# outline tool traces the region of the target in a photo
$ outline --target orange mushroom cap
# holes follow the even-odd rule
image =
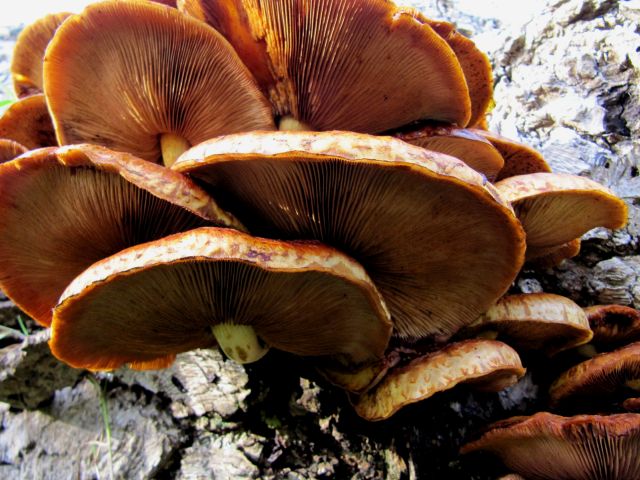
[[[22,145],[12,140],[4,139],[0,139],[0,163],[2,163],[13,159],[19,156],[28,151],[28,149]]]
[[[54,128],[50,117],[45,98],[43,94],[36,94],[19,100],[10,105],[0,119],[0,138],[10,139],[21,144],[29,150],[57,145]]]

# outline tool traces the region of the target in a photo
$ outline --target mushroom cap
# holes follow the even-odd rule
[[[362,267],[347,256],[321,244],[260,239],[231,229],[200,228],[127,249],[97,263],[78,276],[63,293],[54,315],[51,346],[54,355],[73,366],[94,369],[112,369],[128,363],[140,366],[172,358],[175,354],[195,348],[212,347],[215,343],[210,327],[223,323],[252,326],[259,337],[272,347],[305,356],[336,356],[346,363],[359,363],[374,360],[382,356],[391,334],[391,322],[383,301]]]
[[[483,177],[459,160],[407,144],[397,139],[342,132],[256,132],[222,137],[206,142],[184,153],[172,168],[195,177],[216,192],[216,197],[233,208],[252,233],[261,236],[290,239],[315,239],[339,249],[363,264],[385,298],[398,333],[401,337],[449,336],[482,313],[507,290],[522,264],[523,235],[519,223]]]
[[[640,398],[636,397],[637,398],[629,398],[624,400],[622,404],[622,407],[626,410],[632,412],[640,412]]]
[[[623,227],[627,221],[627,208],[625,202],[618,198],[607,188],[587,178],[567,174],[535,173],[510,177],[495,184],[496,188],[504,198],[511,203],[527,234],[527,247],[547,247],[560,246],[577,238],[593,228],[600,226],[615,229]]]
[[[413,145],[453,156],[461,160],[475,170],[485,175],[489,180],[493,180],[504,165],[504,160],[500,154],[489,141],[478,135],[469,129],[458,128],[452,125],[433,124],[415,129],[405,129],[405,131],[394,133],[393,136]]]
[[[11,160],[27,152],[28,150],[27,148],[15,141],[7,139],[0,139],[0,163],[6,162]]]
[[[359,397],[354,404],[356,412],[368,421],[377,421],[387,419],[404,406],[426,399],[437,393],[448,390],[461,383],[471,383],[486,390],[498,391],[516,382],[525,372],[518,355],[512,348],[501,342],[490,340],[469,340],[447,345],[443,349],[414,360],[405,366],[391,369],[376,387]]]
[[[584,308],[584,310],[594,334],[591,343],[595,345],[601,350],[603,349],[610,350],[626,344],[640,340],[640,312],[633,308],[627,306],[617,305],[597,305]]]
[[[0,119],[0,138],[10,139],[21,144],[29,150],[57,145],[55,133],[51,118],[48,111],[45,98],[43,94],[38,94],[20,99],[9,106]]]
[[[537,247],[533,246],[528,248],[525,256],[529,265],[535,268],[553,268],[561,264],[564,260],[572,258],[579,254],[581,247],[581,239],[577,238],[559,246],[543,247]]]
[[[486,451],[498,456],[508,468],[531,480],[637,480],[640,476],[640,414],[623,414],[607,416],[587,415],[563,417],[543,412],[529,417],[517,417],[494,423],[481,438],[464,446],[460,452]]]
[[[505,342],[517,349],[543,351],[550,356],[562,351],[588,342],[593,337],[586,316],[582,308],[568,298],[548,293],[536,293],[504,296],[473,323],[465,327],[461,333],[466,337],[473,336],[484,331],[498,331],[497,339]]]
[[[636,342],[617,350],[597,355],[567,370],[556,379],[549,389],[550,405],[556,407],[567,405],[577,399],[581,399],[580,407],[584,404],[586,400],[593,402],[613,397],[621,392],[632,391],[626,383],[637,381],[640,377],[640,342]]]
[[[316,130],[345,130],[368,133],[378,133],[424,119],[431,119],[466,126],[470,118],[471,106],[468,90],[460,63],[446,41],[431,28],[386,0],[261,0],[236,0],[224,2],[213,0],[180,0],[177,5],[180,10],[211,25],[228,39],[252,72],[269,98],[278,117],[290,115]]]
[[[400,7],[401,11],[409,13],[420,22],[428,25],[439,35],[444,39],[454,52],[461,66],[469,92],[471,103],[471,114],[468,125],[475,126],[483,122],[485,113],[489,110],[493,101],[493,74],[490,60],[486,54],[477,48],[474,42],[456,30],[454,24],[444,21],[436,21],[428,18],[416,9]]]
[[[176,134],[192,145],[221,134],[260,129],[275,129],[268,102],[258,89],[252,76],[223,37],[211,28],[170,8],[151,2],[122,2],[112,1],[90,4],[82,14],[70,17],[59,29],[47,49],[44,70],[46,95],[60,144],[91,143],[131,153],[143,159],[158,162],[161,157],[160,139],[163,134]]]
[[[473,132],[491,142],[503,157],[504,161],[504,166],[497,177],[497,181],[514,176],[535,173],[551,172],[551,168],[544,159],[540,152],[526,145],[504,137],[496,133],[481,129],[472,129]]]
[[[14,49],[10,67],[15,94],[20,98],[43,92],[43,62],[46,48],[57,29],[71,13],[65,13],[49,14],[39,19],[24,28],[18,35]]]
[[[236,220],[221,210],[209,196],[188,179],[172,171],[126,154],[113,152],[98,146],[81,145],[35,150],[0,166],[0,286],[17,305],[43,325],[50,325],[51,311],[67,284],[89,265],[126,247],[183,230],[213,224],[239,227]]]

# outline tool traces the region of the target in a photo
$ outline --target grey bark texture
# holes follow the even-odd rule
[[[530,372],[518,385],[498,394],[477,394],[460,387],[400,411],[392,420],[371,424],[356,417],[345,394],[323,382],[303,360],[274,352],[255,365],[243,367],[226,360],[216,351],[198,351],[182,354],[170,369],[154,372],[119,371],[96,376],[61,365],[48,352],[46,331],[24,337],[10,330],[0,342],[0,478],[255,479],[351,478],[356,479],[495,479],[509,472],[485,457],[460,458],[458,448],[491,421],[544,409],[541,372],[560,368],[536,356],[522,357]],[[549,291],[569,296],[581,305],[610,302],[640,307],[640,202],[640,81],[640,0],[553,0],[536,6],[531,21],[505,25],[491,8],[482,16],[465,14],[463,0],[417,1],[409,2],[432,17],[450,19],[490,52],[496,77],[495,106],[489,122],[493,129],[541,149],[555,170],[587,175],[609,186],[630,204],[630,226],[616,233],[600,229],[586,234],[580,256],[546,272],[525,270],[512,287],[513,292]],[[15,330],[17,311],[8,300],[0,301],[0,322]],[[6,72],[6,57],[0,66]]]

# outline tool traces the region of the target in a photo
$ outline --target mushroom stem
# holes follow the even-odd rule
[[[637,391],[640,391],[640,378],[635,378],[637,379],[632,379],[625,382],[625,385],[630,388]]]
[[[577,347],[576,351],[581,355],[588,358],[593,358],[599,353],[593,344],[585,344],[578,347]]]
[[[279,131],[312,131],[313,129],[307,124],[289,115],[282,117],[279,123]]]
[[[222,323],[212,327],[212,332],[225,355],[235,361],[242,364],[255,362],[264,356],[268,352],[269,347],[264,345],[257,335],[253,327],[246,325],[241,325],[230,323]]]
[[[180,155],[186,151],[191,147],[190,143],[183,137],[173,133],[164,133],[160,135],[160,140],[163,162],[166,167],[171,167]]]

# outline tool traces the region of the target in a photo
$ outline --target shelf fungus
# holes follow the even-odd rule
[[[56,146],[57,144],[54,128],[47,106],[45,98],[43,94],[36,94],[31,96],[20,99],[9,106],[0,119],[0,138],[9,139],[19,143],[30,150],[45,147]]]
[[[316,242],[287,242],[256,238],[235,230],[215,228],[200,228],[130,248],[93,265],[74,280],[64,292],[55,310],[50,344],[54,355],[73,366],[96,370],[117,368],[125,364],[139,369],[167,367],[176,354],[190,349],[212,347],[218,344],[232,359],[245,363],[258,360],[271,347],[303,356],[330,357],[337,362],[360,364],[376,360],[382,356],[392,332],[389,314],[379,294],[362,267],[347,256]]]
[[[471,98],[463,70],[454,50],[430,25],[419,20],[410,12],[384,0],[260,0],[238,0],[227,2],[212,0],[182,0],[177,3],[180,10],[212,26],[226,37],[255,76],[263,91],[272,103],[274,112],[283,130],[346,130],[365,133],[379,133],[417,121],[428,119],[466,126],[471,118]]]
[[[354,406],[357,414],[369,421],[378,421],[387,419],[404,406],[426,399],[437,393],[448,390],[463,383],[484,391],[499,391],[517,382],[525,373],[518,355],[512,348],[501,342],[490,340],[468,340],[450,344],[440,350],[413,360],[406,365],[390,369],[379,383],[372,389],[355,399]]]
[[[460,333],[461,337],[479,336],[486,338],[495,338],[508,344],[520,351],[539,351],[551,356],[561,351],[584,344],[591,339],[592,333],[586,316],[582,308],[569,299],[558,295],[546,293],[511,295],[503,297],[473,323],[463,328]]]
[[[491,181],[495,179],[504,165],[503,157],[490,142],[470,129],[459,128],[449,125],[431,124],[426,126],[406,128],[396,132],[392,132],[393,136],[411,144],[431,150],[453,156],[464,162],[475,170],[483,174]]]
[[[69,282],[91,264],[129,246],[200,226],[221,225],[240,228],[236,220],[221,210],[209,196],[188,179],[170,170],[124,153],[116,153],[102,147],[86,145],[34,150],[0,166],[0,286],[18,306],[43,325],[50,325],[51,310]]]
[[[588,415],[564,417],[542,412],[529,417],[515,417],[492,424],[481,438],[464,446],[461,450],[463,454],[479,451],[491,453],[499,457],[506,466],[529,480],[637,480],[640,476],[640,414],[621,414],[608,416]]]
[[[550,405],[554,408],[590,408],[616,398],[637,396],[640,389],[640,342],[636,342],[610,352],[600,354],[573,367],[562,374],[554,381],[549,390],[549,397]]]
[[[173,168],[196,179],[216,193],[216,198],[233,210],[252,233],[266,237],[317,240],[343,251],[363,264],[381,292],[391,312],[397,335],[406,338],[437,337],[445,340],[464,325],[472,322],[506,291],[520,268],[523,260],[524,236],[519,222],[484,177],[457,159],[413,146],[393,138],[342,132],[256,132],[227,136],[205,142],[182,155]]]
[[[587,178],[567,174],[535,173],[526,175],[513,176],[496,183],[496,188],[503,197],[511,203],[526,233],[527,249],[526,260],[534,260],[538,257],[551,255],[555,247],[559,251],[566,248],[565,244],[572,242],[591,229],[602,226],[611,229],[622,228],[627,222],[627,208],[625,203],[605,187]],[[568,255],[574,250],[568,249]]]
[[[12,57],[10,69],[15,93],[20,99],[34,94],[43,93],[43,64],[46,48],[58,28],[71,14],[67,13],[58,13],[44,16],[24,28],[20,33],[17,38]]]
[[[130,153],[149,161],[171,165],[179,154],[191,146],[218,135],[251,130],[269,130],[275,128],[268,102],[260,92],[253,78],[226,40],[213,29],[170,8],[153,2],[111,2],[92,3],[81,14],[71,16],[57,31],[47,50],[44,65],[45,93],[60,144],[91,143]]]

